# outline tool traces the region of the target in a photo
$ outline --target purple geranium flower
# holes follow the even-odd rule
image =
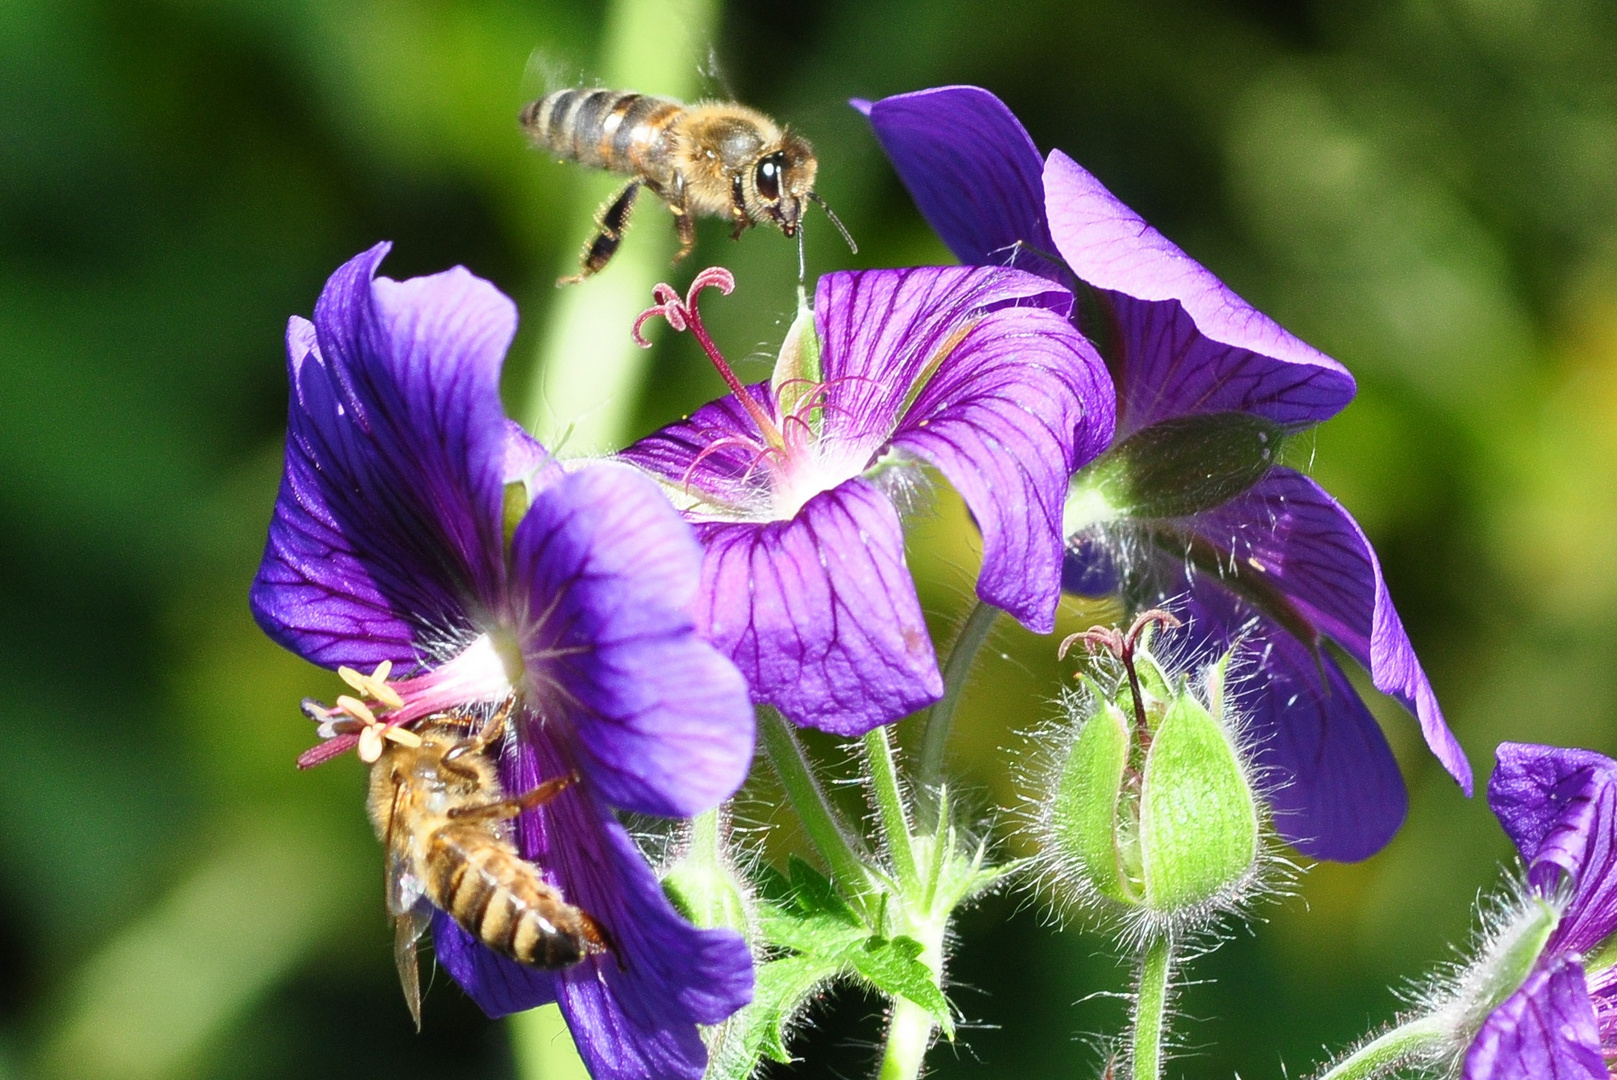
[[[1098,181],[1059,150],[1042,160],[1026,131],[997,97],[975,87],[946,87],[869,102],[857,101],[928,221],[963,262],[1021,266],[1079,290],[1079,326],[1101,346],[1117,388],[1117,429],[1112,451],[1076,477],[1066,510],[1066,586],[1092,596],[1119,590],[1136,609],[1172,602],[1183,610],[1205,649],[1221,651],[1239,640],[1260,662],[1248,703],[1263,763],[1282,781],[1270,795],[1281,834],[1309,855],[1340,860],[1362,859],[1383,847],[1401,823],[1407,806],[1403,782],[1384,735],[1324,644],[1333,642],[1368,670],[1374,685],[1412,709],[1433,752],[1469,794],[1470,767],[1447,725],[1390,599],[1373,548],[1350,515],[1309,477],[1274,463],[1281,436],[1335,415],[1356,392],[1350,373],[1255,310],[1106,191]],[[1134,484],[1132,504],[1116,497],[1117,484]]]
[[[1498,748],[1498,765],[1489,783],[1489,803],[1526,863],[1528,888],[1559,911],[1556,923],[1525,981],[1487,1015],[1464,1055],[1464,1080],[1517,1080],[1526,1076],[1551,1080],[1608,1080],[1605,1053],[1617,1048],[1617,969],[1609,952],[1609,940],[1617,930],[1617,762],[1589,751],[1507,743]]]
[[[627,449],[622,456],[664,482],[695,525],[706,550],[698,622],[705,634],[742,667],[756,700],[772,703],[793,721],[845,735],[858,735],[937,699],[943,685],[904,555],[902,528],[892,495],[915,481],[915,462],[933,464],[960,492],[982,530],[984,551],[977,594],[1039,632],[1051,631],[1060,590],[1061,510],[1068,473],[1105,447],[1113,426],[1113,397],[1098,355],[1068,322],[1071,294],[1034,275],[1002,268],[919,268],[830,274],[817,283],[812,329],[803,319],[788,337],[783,369],[802,374],[744,388],[705,333],[694,300],[704,285],[732,286],[727,272],[710,270],[696,280],[686,301],[660,285],[658,313],[696,333],[733,392]]]
[[[288,332],[291,398],[285,474],[251,601],[256,620],[277,642],[317,664],[378,671],[344,674],[370,700],[339,699],[350,718],[370,719],[363,739],[341,734],[318,749],[317,760],[356,742],[373,761],[383,736],[408,741],[408,724],[430,714],[486,712],[511,702],[516,737],[506,741],[499,770],[509,792],[529,792],[541,779],[574,774],[578,780],[542,808],[523,812],[516,829],[520,852],[605,930],[610,950],[556,972],[529,968],[492,953],[443,916],[434,925],[439,960],[491,1016],[558,1000],[594,1077],[699,1077],[707,1057],[696,1025],[718,1023],[751,999],[753,974],[747,946],[734,932],[698,930],[678,916],[613,809],[682,816],[712,808],[740,785],[750,764],[754,718],[736,668],[698,637],[687,608],[696,591],[701,554],[694,537],[654,485],[625,466],[599,463],[565,474],[503,414],[498,394],[500,366],[516,325],[515,306],[494,287],[461,269],[400,282],[374,277],[385,243],[348,262],[330,278],[310,323],[293,317]],[[390,667],[410,675],[388,682]]]

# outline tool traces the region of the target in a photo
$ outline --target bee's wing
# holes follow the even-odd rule
[[[417,1030],[421,1031],[421,992],[417,951],[417,942],[431,923],[432,907],[423,900],[409,911],[395,916],[395,959],[402,989]]]
[[[425,897],[423,884],[414,871],[410,848],[413,839],[408,828],[400,824],[405,792],[404,784],[396,784],[385,844],[386,850],[386,907],[395,927],[395,960],[406,1001],[418,1031],[421,1027],[421,991],[416,947],[418,941],[431,922],[432,907]]]

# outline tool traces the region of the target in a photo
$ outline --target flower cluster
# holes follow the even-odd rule
[[[1133,213],[1060,150],[1043,159],[1013,115],[986,90],[952,86],[858,105],[933,227],[965,265],[828,273],[800,308],[769,381],[743,384],[708,331],[697,302],[706,289],[733,290],[728,270],[703,270],[684,294],[661,284],[631,333],[658,317],[695,338],[729,387],[727,395],[602,461],[559,462],[503,414],[497,387],[517,316],[510,300],[463,269],[400,282],[376,275],[386,244],[359,255],[332,275],[310,321],[293,318],[287,336],[290,403],[285,472],[250,604],[261,627],[288,650],[339,673],[352,693],[304,705],[322,740],[299,760],[306,767],[353,750],[373,768],[462,722],[503,792],[496,833],[589,928],[581,960],[550,970],[504,952],[416,890],[393,915],[431,923],[438,960],[491,1016],[557,1002],[593,1076],[695,1080],[709,1067],[703,1030],[744,1063],[785,1055],[778,1032],[818,980],[852,972],[894,1000],[888,1075],[915,1075],[935,1029],[952,1031],[942,957],[952,910],[1002,876],[948,819],[948,791],[923,772],[910,807],[884,726],[940,700],[945,735],[949,697],[905,557],[902,515],[936,472],[961,495],[982,538],[977,599],[1047,635],[1063,591],[1122,597],[1133,625],[1082,636],[1117,662],[1095,670],[1058,748],[1041,816],[1047,857],[1086,897],[1131,919],[1142,950],[1131,1069],[1155,1080],[1176,949],[1256,889],[1268,824],[1307,855],[1353,861],[1384,847],[1405,816],[1404,784],[1385,738],[1337,659],[1344,653],[1415,714],[1431,751],[1468,793],[1472,776],[1388,595],[1375,551],[1345,508],[1281,457],[1287,436],[1338,413],[1356,392],[1348,371],[1265,318]],[[1535,905],[1555,915],[1526,976],[1467,1015],[1466,1080],[1525,1075],[1604,1076],[1602,1040],[1613,1041],[1605,940],[1617,926],[1609,864],[1617,819],[1617,763],[1579,752],[1506,745],[1489,797],[1526,861]],[[796,866],[785,885],[744,881],[719,846],[719,808],[748,777],[758,705],[766,705],[765,745],[831,875]],[[864,742],[881,855],[853,841],[782,719]],[[618,816],[708,817],[691,831],[712,841],[660,879]],[[1150,626],[1181,626],[1183,665],[1151,654]]]

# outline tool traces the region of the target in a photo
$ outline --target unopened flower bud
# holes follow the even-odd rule
[[[688,920],[702,929],[729,928],[752,937],[752,907],[749,888],[724,851],[727,822],[719,820],[719,811],[697,816],[689,824],[688,838],[682,854],[665,873],[662,882],[665,893]]]
[[[1096,640],[1113,644],[1124,669],[1121,677],[1082,678],[1084,692],[1067,700],[1074,717],[1036,812],[1044,846],[1043,863],[1052,885],[1153,925],[1186,924],[1238,904],[1248,891],[1260,860],[1262,805],[1253,788],[1238,738],[1230,727],[1224,680],[1227,656],[1205,670],[1195,690],[1184,677],[1172,678],[1145,646],[1139,622],[1127,635],[1108,631]]]
[[[1159,518],[1188,516],[1219,506],[1257,484],[1277,461],[1283,442],[1284,428],[1263,417],[1239,411],[1183,416],[1157,423],[1134,433],[1080,473],[1067,507],[1067,534],[1094,522],[1124,518]]]

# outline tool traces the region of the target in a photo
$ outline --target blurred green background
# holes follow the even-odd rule
[[[514,116],[552,77],[687,94],[726,91],[790,121],[817,145],[824,193],[861,243],[853,259],[821,219],[810,218],[809,270],[946,261],[846,99],[970,81],[999,92],[1045,149],[1060,145],[1249,299],[1356,372],[1360,397],[1301,448],[1378,544],[1395,599],[1480,778],[1504,737],[1617,748],[1617,6],[1606,0],[1285,3],[1278,0],[805,0],[799,3],[540,0],[9,0],[0,7],[0,864],[0,1078],[506,1077],[516,1068],[504,1025],[489,1022],[440,974],[415,1036],[397,989],[380,901],[380,853],[362,817],[360,767],[350,759],[299,775],[291,761],[313,736],[294,704],[337,685],[268,643],[244,603],[277,484],[285,401],[282,332],[340,262],[380,238],[397,242],[385,270],[396,278],[464,263],[518,300],[524,324],[507,368],[510,409],[574,451],[607,444],[684,412],[722,389],[685,340],[629,351],[625,318],[649,299],[650,281],[724,260],[742,285],[704,310],[732,358],[766,356],[793,308],[793,245],[762,230],[733,245],[709,222],[695,258],[671,273],[672,229],[648,199],[615,267],[587,287],[559,293],[607,183],[526,147]],[[1450,955],[1507,848],[1481,801],[1466,802],[1422,750],[1409,717],[1379,708],[1413,792],[1409,823],[1389,850],[1359,866],[1318,866],[1255,927],[1191,969],[1177,1072],[1203,1076],[1293,1076],[1395,1008],[1391,985]],[[1097,936],[1055,930],[1040,904],[1009,894],[963,915],[954,974],[963,1043],[934,1051],[939,1076],[1095,1076],[1126,977]],[[1006,747],[1049,716],[1061,673],[1048,641],[1002,623],[972,688],[954,750],[984,806],[1014,800]],[[976,542],[947,492],[915,528],[911,560],[944,637],[970,594]],[[797,1043],[803,1076],[864,1075],[880,1032],[879,1003],[851,992],[817,1006]]]

